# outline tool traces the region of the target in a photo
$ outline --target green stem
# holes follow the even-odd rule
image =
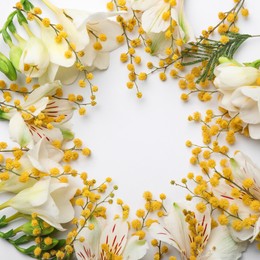
[[[23,37],[22,37],[17,33],[13,33],[14,36],[18,42],[22,44],[27,42],[25,40]]]
[[[5,219],[5,222],[9,222],[14,220],[18,218],[20,218],[24,216],[25,215],[19,212],[18,212],[9,217]]]
[[[0,205],[0,210],[4,209],[10,206],[9,205],[10,200],[9,200],[4,203]]]
[[[29,37],[34,37],[35,36],[32,32],[29,27],[26,23],[23,23],[22,25],[24,28]]]

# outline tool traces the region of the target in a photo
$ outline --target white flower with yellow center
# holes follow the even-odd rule
[[[119,259],[132,260],[136,260],[140,259],[145,256],[148,248],[146,241],[142,240],[137,236],[128,237],[128,226],[127,222],[122,220],[118,219],[106,224],[97,219],[93,218],[89,222],[94,225],[93,231],[86,227],[81,230],[78,235],[80,237],[84,237],[86,241],[81,242],[77,239],[74,243],[75,253],[78,260],[85,260],[108,259],[116,259],[117,256],[122,257]]]
[[[24,154],[19,160],[20,168],[16,169],[9,173],[9,179],[5,181],[0,181],[0,191],[6,191],[10,192],[17,193],[26,188],[30,187],[34,185],[36,181],[33,177],[24,182],[19,181],[20,174],[27,172],[29,175],[33,169],[38,169],[36,170],[49,174],[51,169],[55,168],[62,172],[63,172],[63,168],[60,163],[63,157],[63,152],[53,146],[48,142],[44,139],[40,139],[33,148],[26,152]]]
[[[65,139],[69,139],[73,138],[73,135],[68,124],[66,123],[72,116],[74,108],[71,102],[67,100],[61,100],[51,97],[56,93],[57,89],[61,88],[60,82],[57,81],[52,83],[43,85],[34,90],[31,94],[29,94],[25,102],[17,109],[12,109],[7,113],[1,113],[1,118],[9,120],[9,128],[10,138],[14,141],[18,143],[23,147],[28,146],[26,147],[32,148],[34,144],[43,138],[50,142],[56,140],[62,141]]]
[[[178,250],[183,260],[195,259],[200,260],[213,260],[218,259],[233,260],[241,258],[241,254],[246,248],[246,243],[236,243],[231,237],[226,227],[219,227],[221,228],[211,230],[211,218],[210,209],[206,207],[204,213],[199,212],[190,205],[181,205],[174,203],[172,211],[163,219],[162,223],[153,223],[149,229],[151,236],[156,239],[164,242],[172,246]],[[187,209],[184,215],[185,209]]]
[[[230,216],[230,229],[231,233],[235,240],[240,241],[244,241],[248,240],[253,241],[260,232],[260,169],[253,163],[251,159],[242,153],[238,151],[230,161],[230,165],[232,170],[232,181],[227,184],[224,180],[220,182],[218,186],[212,188],[212,191],[217,198],[222,199],[226,199],[230,205],[236,205],[237,209],[236,215],[240,218],[238,219]],[[234,221],[238,221],[239,225],[235,225],[236,222],[232,223]],[[235,214],[231,210],[231,214]],[[230,209],[227,210],[230,212]]]
[[[131,0],[131,6],[133,10],[143,11],[142,18],[142,26],[144,30],[147,34],[148,38],[152,40],[151,51],[152,55],[157,55],[162,58],[169,56],[165,52],[166,49],[172,47],[173,44],[175,49],[180,48],[182,44],[186,43],[193,37],[189,26],[184,15],[183,7],[184,3],[184,0],[168,0],[170,1],[162,0]]]

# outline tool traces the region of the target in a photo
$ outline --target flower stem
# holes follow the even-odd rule
[[[0,205],[0,210],[4,209],[5,208],[9,207],[9,200],[4,203]]]
[[[5,219],[5,222],[10,222],[18,218],[20,218],[24,216],[22,213],[18,212],[9,217]]]

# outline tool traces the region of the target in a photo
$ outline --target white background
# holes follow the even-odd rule
[[[190,151],[185,146],[185,141],[189,139],[200,144],[200,126],[187,122],[187,116],[195,111],[203,111],[209,108],[209,104],[200,103],[195,97],[185,105],[180,99],[181,92],[178,88],[177,81],[169,79],[166,83],[162,83],[155,74],[140,86],[144,96],[142,100],[137,100],[134,90],[130,91],[124,86],[127,79],[127,69],[119,62],[119,54],[125,50],[120,49],[111,54],[111,67],[105,72],[95,73],[95,82],[100,90],[97,95],[97,106],[89,111],[88,115],[84,118],[75,116],[74,121],[74,129],[77,137],[82,138],[87,146],[91,148],[93,155],[81,164],[80,168],[88,172],[90,176],[101,181],[107,176],[111,176],[119,188],[117,195],[130,205],[133,214],[138,207],[143,205],[142,195],[145,190],[150,190],[157,196],[163,192],[167,194],[170,201],[183,200],[184,191],[172,187],[169,183],[172,179],[180,180],[188,171],[193,170],[189,163]],[[233,4],[233,0],[185,0],[185,10],[196,36],[200,34],[201,30],[218,22],[217,15],[219,11],[229,10]],[[248,0],[247,6],[251,14],[240,26],[242,33],[259,34],[260,16],[259,18],[260,5],[259,1]],[[92,1],[88,0],[53,0],[54,3],[60,6],[82,9],[105,10],[105,0]],[[252,61],[260,57],[259,39],[254,39],[243,45],[240,51],[236,57],[241,61]],[[241,149],[256,161],[259,157],[258,147],[260,143],[243,138],[239,138],[238,145],[233,149]],[[5,242],[0,241],[0,259],[10,260],[17,259],[30,259],[17,252]],[[8,14],[12,11],[12,7],[16,1],[0,1],[0,8],[1,12],[0,21],[1,27]],[[242,259],[258,259],[255,248],[251,247]],[[8,136],[7,123],[1,123],[1,140],[6,140]],[[0,45],[1,50],[7,54],[7,49],[2,41]],[[42,1],[34,1],[36,6]],[[153,259],[147,255],[146,260]],[[79,89],[74,86],[75,92]]]

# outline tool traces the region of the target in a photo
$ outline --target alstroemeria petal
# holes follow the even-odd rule
[[[50,142],[54,140],[58,140],[61,141],[63,140],[63,136],[61,130],[57,128],[50,129],[43,127],[38,126],[28,125],[32,137],[34,141],[34,142],[38,142],[41,138],[46,138],[46,140]]]
[[[41,100],[42,98],[47,96],[51,96],[55,94],[57,89],[62,87],[60,81],[54,81],[56,82],[48,83],[47,83],[41,86],[36,89],[30,94],[29,95],[26,101],[23,105],[23,107],[29,107],[33,105],[37,102]]]
[[[9,128],[10,138],[14,141],[18,143],[23,147],[27,146],[30,147],[33,145],[33,139],[28,128],[28,127],[24,121],[20,113],[16,113],[10,120],[9,124]]]
[[[123,259],[132,260],[136,260],[140,259],[145,256],[147,251],[149,247],[146,241],[144,240],[140,240],[138,236],[132,236],[127,242],[123,255]]]
[[[75,250],[75,254],[78,260],[81,260],[98,259],[99,249],[99,245],[101,233],[104,227],[103,222],[99,219],[98,221],[95,217],[91,217],[88,222],[90,224],[94,224],[94,229],[92,230],[86,227],[80,230],[79,235],[80,237],[84,237],[86,241],[82,242],[78,241],[80,240],[76,240],[73,245]]]
[[[127,222],[118,219],[108,224],[103,231],[101,235],[100,241],[100,245],[105,244],[107,244],[112,252],[117,255],[121,255],[122,254],[127,241],[128,227],[128,226]]]
[[[201,260],[218,260],[222,259],[229,260],[235,260],[240,259],[241,256],[243,251],[245,251],[247,247],[247,243],[245,242],[240,243],[236,243],[232,238],[228,230],[225,226],[221,226],[212,230],[210,238],[206,247],[203,253],[199,258]]]
[[[143,13],[142,18],[142,25],[145,32],[150,33],[158,33],[163,32],[167,30],[170,24],[169,19],[168,21],[164,21],[162,18],[162,14],[165,12],[167,12],[169,8],[169,4],[164,2],[162,3],[160,2],[150,8]]]
[[[175,240],[175,238],[168,229],[168,226],[166,226],[162,224],[156,223],[154,223],[150,226],[149,231],[149,232],[153,239],[154,238],[158,240],[162,241],[174,247],[179,251],[181,250],[181,246],[179,245],[178,241]]]
[[[44,114],[45,114],[49,117],[54,119],[60,116],[60,115],[64,115],[65,117],[63,121],[62,122],[64,123],[70,119],[72,118],[74,108],[72,103],[70,101],[66,100],[53,99],[49,101],[49,102],[44,110]]]

